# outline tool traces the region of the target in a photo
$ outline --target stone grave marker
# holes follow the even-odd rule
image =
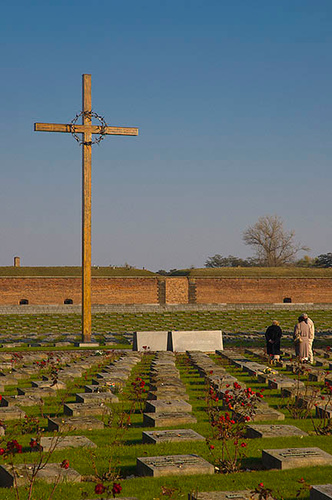
[[[142,444],[156,444],[166,442],[196,441],[205,441],[205,437],[202,436],[196,432],[191,429],[178,429],[174,430],[148,431],[144,431],[142,434]]]
[[[331,419],[332,417],[332,403],[331,401],[328,405],[325,401],[325,403],[322,402],[321,404],[317,404],[316,409],[316,416],[319,418]]]
[[[147,476],[158,477],[174,475],[214,474],[214,466],[199,456],[193,454],[191,455],[177,455],[148,457],[141,457],[137,458],[137,473],[141,476]]]
[[[68,403],[64,404],[64,414],[66,415],[78,417],[79,416],[86,416],[105,415],[111,413],[111,409],[102,402],[95,402],[91,403]]]
[[[27,388],[21,388],[17,388],[18,395],[24,395],[28,396],[29,395],[42,398],[46,397],[55,396],[55,390],[49,387],[35,388],[31,387]]]
[[[332,465],[332,455],[324,451],[317,447],[310,448],[296,448],[274,449],[262,450],[262,461],[264,469],[277,469],[281,470],[290,469],[301,467],[310,467],[320,465]]]
[[[118,403],[119,401],[118,397],[111,392],[107,392],[93,392],[77,393],[76,396],[76,402],[79,403],[97,402],[112,403]]]
[[[31,477],[32,471],[34,464],[17,464],[13,465],[0,465],[0,484],[4,487],[12,487],[14,484],[14,479],[17,486],[29,484],[29,477]],[[64,482],[62,481],[75,482],[81,482],[81,475],[75,470],[69,467],[68,469],[61,468],[60,464],[49,463],[39,470],[36,476],[36,480],[41,480],[52,484],[57,481]]]
[[[18,407],[16,406],[8,406],[6,407],[0,407],[0,421],[4,421],[22,419],[25,417],[26,413]]]
[[[239,491],[214,491],[194,493],[189,494],[188,500],[252,500],[252,495],[251,490],[243,490]]]
[[[133,341],[133,351],[141,351],[139,352],[150,351],[154,352],[157,351],[167,351],[167,347],[168,331],[140,331],[134,332]]]
[[[256,438],[283,437],[281,436],[290,437],[301,437],[309,435],[300,429],[294,426],[290,425],[258,425],[252,424],[247,427],[246,438]]]
[[[223,350],[222,330],[204,330],[202,331],[198,330],[196,331],[174,331],[170,332],[168,342],[168,350],[176,352],[196,351],[209,352],[214,352],[217,350]]]
[[[147,427],[168,427],[168,426],[172,427],[180,425],[197,423],[197,419],[191,413],[185,413],[143,413],[143,425]]]
[[[332,500],[332,484],[330,483],[331,484],[317,485],[313,485],[311,490],[310,491],[310,500]]]
[[[48,418],[48,431],[68,432],[76,430],[87,430],[104,429],[104,424],[101,420],[91,417],[81,417],[62,418],[56,417]]]
[[[41,448],[42,446],[43,451],[47,452],[51,449],[59,450],[63,449],[72,448],[95,448],[98,446],[85,436],[55,436],[51,437],[41,437],[40,442]]]
[[[10,406],[11,407],[16,405],[19,406],[31,406],[40,405],[42,401],[41,398],[30,395],[15,395],[13,396],[3,396],[1,402],[0,406],[2,407],[6,407]]]
[[[276,410],[265,403],[260,403],[257,407],[255,411],[255,415],[251,419],[256,422],[258,421],[275,420],[284,420],[286,416],[282,413]]]
[[[268,383],[269,388],[274,389],[291,388],[304,387],[304,382],[292,379],[287,377],[275,375],[273,378],[269,378]]]
[[[189,413],[192,412],[192,406],[184,400],[180,399],[176,399],[172,400],[166,400],[146,401],[146,413],[181,413],[185,412]]]

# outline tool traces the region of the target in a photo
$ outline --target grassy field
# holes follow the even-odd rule
[[[80,266],[44,267],[18,267],[9,266],[5,267],[0,267],[0,277],[32,277],[36,276],[43,277],[56,277],[60,276],[71,277],[80,277],[82,272]],[[92,266],[91,271],[93,277],[125,277],[148,276],[154,276],[154,273],[148,270],[122,267],[106,267]]]
[[[247,440],[246,457],[243,471],[235,474],[224,474],[187,476],[183,475],[161,478],[136,477],[136,457],[194,453],[211,462],[211,455],[205,442],[170,443],[154,445],[142,445],[142,431],[152,429],[143,427],[142,414],[138,410],[133,414],[131,424],[125,432],[114,443],[118,429],[115,424],[122,411],[128,412],[132,402],[132,382],[138,374],[148,383],[150,365],[152,356],[146,354],[142,361],[134,369],[124,391],[121,395],[121,403],[112,406],[114,413],[113,422],[102,431],[86,431],[85,435],[99,446],[92,454],[87,450],[63,450],[54,452],[51,462],[60,463],[65,459],[69,460],[71,466],[83,475],[90,478],[95,473],[92,463],[94,462],[99,473],[105,473],[110,462],[116,468],[123,479],[121,483],[123,489],[121,496],[136,496],[141,500],[149,500],[167,498],[187,500],[188,493],[192,491],[232,490],[253,489],[262,481],[266,487],[272,488],[275,495],[286,500],[295,499],[299,486],[298,480],[303,477],[309,484],[323,484],[329,481],[331,467],[311,467],[282,471],[263,470],[261,466],[262,449],[286,447],[318,447],[332,454],[332,439],[327,436],[315,436],[311,419],[297,420],[291,418],[286,406],[286,401],[281,398],[278,391],[265,389],[265,400],[273,407],[284,413],[286,417],[284,424],[294,425],[308,432],[308,436],[302,438],[300,444],[298,438],[286,437],[279,439],[255,439]],[[206,385],[196,369],[192,367],[185,355],[177,355],[177,364],[181,374],[181,379],[185,382],[194,414],[197,418],[197,424],[184,426],[189,427],[206,437],[210,437],[211,431],[205,407]],[[64,401],[74,401],[74,394],[82,391],[83,386],[89,382],[97,368],[88,373],[87,379],[75,379],[67,391],[60,391],[56,398],[46,398],[42,414],[53,416],[60,413]],[[95,483],[88,481],[75,485],[61,484],[54,493],[53,500],[95,498],[94,487]],[[227,371],[254,390],[260,390],[264,387],[258,383],[256,379],[245,374],[236,368],[227,365]],[[38,453],[30,453],[28,443],[31,437],[31,432],[19,438],[20,443],[24,445],[26,454],[14,456],[14,462],[22,462],[23,457],[28,463],[37,459]],[[34,499],[47,500],[53,487],[41,483],[36,486]],[[0,488],[0,500],[14,500],[16,492]],[[36,416],[40,414],[38,407],[24,408],[29,416]],[[174,491],[173,497],[161,494],[167,487]],[[21,499],[26,499],[26,492],[20,488]],[[46,418],[40,417],[40,424],[46,427]],[[15,393],[14,387],[9,387],[7,391],[10,395]],[[218,363],[222,363],[216,355],[212,357]],[[278,371],[290,376],[283,368]],[[301,498],[310,498],[308,494]],[[36,374],[35,378],[40,377],[40,373]],[[44,435],[51,435],[46,430]],[[217,450],[218,442],[214,441]]]
[[[280,267],[271,268],[263,267],[243,267],[231,268],[223,267],[221,268],[205,268],[176,270],[171,276],[209,277],[222,277],[226,278],[249,277],[256,278],[281,277],[306,278],[332,278],[332,268],[314,268]],[[68,276],[81,276],[81,266],[37,267],[23,267],[5,266],[0,268],[0,276],[26,277],[31,276],[43,276],[47,277]],[[92,266],[92,276],[98,277],[99,276],[115,277],[156,276],[156,273],[148,270],[123,267],[112,267]]]
[[[247,267],[229,268],[225,267],[223,268],[213,268],[193,269],[188,271],[188,275],[193,278],[208,277],[239,278],[243,277],[260,278],[267,278],[271,277],[284,278],[332,278],[332,268],[309,268],[287,267],[277,267],[273,268],[263,267]]]
[[[284,332],[292,332],[298,316],[304,311],[299,310],[283,310],[270,312],[262,309],[252,309],[254,310],[226,311],[188,311],[125,313],[100,313],[92,315],[92,332],[97,335],[108,332],[121,333],[142,330],[199,330],[220,329],[227,333],[249,332],[264,332],[274,319],[278,319]],[[79,334],[81,330],[81,316],[77,314],[21,314],[19,315],[0,315],[0,335],[15,335],[36,333],[42,337],[46,337],[50,333],[58,333],[60,338],[62,334]],[[332,332],[332,310],[306,310],[315,323],[317,332]]]

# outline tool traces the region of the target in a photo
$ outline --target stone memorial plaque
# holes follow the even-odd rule
[[[31,395],[37,397],[42,397],[40,398],[55,396],[56,394],[54,390],[49,387],[39,388],[35,388],[31,387],[27,388],[21,388],[17,388],[18,395]]]
[[[133,341],[133,351],[142,351],[140,352],[149,351],[153,351],[151,352],[160,351],[167,351],[167,347],[168,331],[140,331],[134,332]]]
[[[192,455],[177,455],[148,457],[141,457],[137,458],[137,473],[141,476],[147,476],[158,477],[174,475],[214,474],[214,466],[199,456],[194,454]]]
[[[256,408],[255,412],[256,412],[254,416],[252,417],[252,421],[258,422],[257,421],[278,420],[284,420],[286,416],[282,413],[272,408],[266,404],[261,404]]]
[[[275,376],[274,378],[270,378],[268,381],[268,387],[272,389],[292,388],[303,387],[304,387],[304,383],[301,381],[295,380],[290,378],[279,376]]]
[[[321,370],[311,370],[308,375],[308,380],[310,381],[323,382],[325,381],[326,373],[325,371]]]
[[[180,413],[184,412],[188,413],[192,412],[192,406],[184,400],[178,399],[172,400],[165,400],[147,401],[145,409],[147,413]]]
[[[21,406],[31,406],[40,405],[42,401],[42,399],[41,398],[30,395],[16,395],[12,396],[3,396],[2,400],[1,401],[1,407],[16,406],[14,405]]]
[[[4,421],[22,419],[25,417],[26,413],[18,407],[16,406],[9,406],[7,407],[0,407],[0,421]]]
[[[54,436],[52,437],[41,437],[40,442],[41,448],[42,446],[43,451],[47,452],[51,449],[55,449],[57,451],[62,449],[73,448],[95,448],[98,446],[85,436]]]
[[[189,413],[180,413],[143,413],[143,425],[149,427],[168,427],[168,426],[172,427],[180,425],[188,424],[197,423],[197,419]]]
[[[310,491],[310,500],[332,500],[332,484],[325,484],[323,485],[313,485],[311,490]]]
[[[103,415],[110,414],[111,412],[110,408],[106,406],[103,402],[98,403],[97,401],[92,403],[70,403],[64,404],[64,414],[71,416],[86,416]]]
[[[198,331],[174,331],[170,332],[168,344],[168,350],[176,352],[196,351],[209,352],[214,352],[217,350],[223,350],[222,330],[206,330]]]
[[[188,500],[252,500],[252,495],[251,490],[243,490],[241,491],[213,491],[207,492],[191,493],[188,498]]]
[[[316,409],[316,416],[319,418],[331,419],[332,417],[332,403],[328,404],[326,402],[324,403],[322,402],[321,404],[317,404]]]
[[[53,390],[67,389],[66,388],[66,383],[63,381],[57,381],[55,384],[53,380],[49,380],[33,381],[32,379],[31,384],[32,387],[41,388],[50,388]]]
[[[332,455],[324,451],[317,447],[310,448],[269,449],[262,451],[262,459],[263,467],[267,469],[277,469],[281,470],[290,469],[301,467],[310,467],[318,465],[332,465]]]
[[[156,444],[166,442],[193,441],[205,441],[205,437],[202,436],[196,432],[191,429],[178,429],[174,430],[148,431],[144,431],[142,434],[142,440],[143,444]]]
[[[29,484],[29,477],[31,477],[32,471],[34,464],[16,464],[14,465],[0,465],[0,483],[2,487],[12,487],[15,481],[16,485],[19,486]],[[42,480],[48,483],[54,483],[58,481],[63,482],[81,482],[81,475],[75,470],[69,467],[68,469],[61,468],[60,464],[49,463],[39,470],[36,476],[36,480]]]
[[[76,430],[86,430],[103,429],[105,424],[102,421],[92,417],[79,417],[63,418],[55,417],[53,418],[48,418],[48,431],[68,432]]]
[[[252,424],[247,427],[246,438],[258,438],[281,437],[283,436],[288,437],[301,437],[309,435],[300,429],[294,426],[290,425],[256,425]]]
[[[119,401],[118,397],[111,392],[107,392],[95,392],[77,393],[76,396],[76,402],[79,403],[99,402],[110,403],[118,403]]]

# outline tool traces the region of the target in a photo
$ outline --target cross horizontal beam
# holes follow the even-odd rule
[[[116,127],[108,126],[104,127],[96,125],[82,125],[74,124],[76,125],[65,124],[39,123],[34,123],[34,131],[54,132],[69,133],[85,133],[100,134],[111,135],[134,136],[138,136],[138,128],[130,127]]]

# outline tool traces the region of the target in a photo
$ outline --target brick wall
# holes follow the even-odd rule
[[[260,278],[256,279],[248,278],[195,278],[196,292],[196,304],[213,303],[282,303],[284,298],[291,298],[293,303],[332,303],[332,278]]]
[[[99,304],[196,304],[214,304],[223,303],[232,304],[250,303],[254,304],[281,303],[285,297],[290,298],[293,303],[315,303],[325,304],[332,303],[332,278],[198,278],[176,277],[157,277],[96,278],[92,278],[92,304]],[[21,299],[27,299],[30,305],[63,304],[65,299],[72,299],[74,304],[81,304],[81,279],[73,277],[54,277],[12,278],[0,277],[0,305],[18,305]]]
[[[170,277],[166,279],[166,293],[165,295],[167,304],[188,304],[188,281],[187,277]]]
[[[72,277],[38,277],[34,278],[0,278],[0,305],[18,305],[21,299],[27,299],[31,305],[54,304],[63,304],[65,299],[72,299],[74,304],[81,304],[81,279]],[[158,280],[154,277],[137,277],[133,278],[92,278],[92,304],[158,304],[158,299],[157,286]]]

